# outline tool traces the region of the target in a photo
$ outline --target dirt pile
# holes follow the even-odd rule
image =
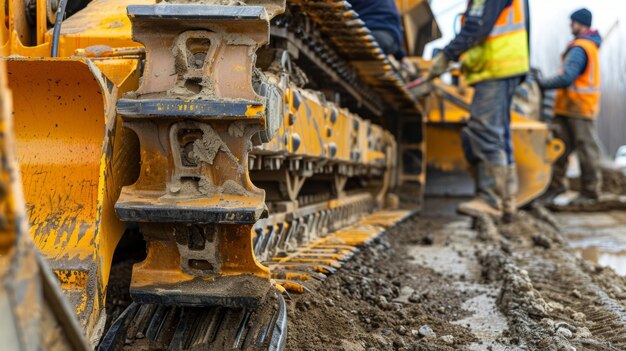
[[[622,172],[618,170],[604,169],[602,173],[603,175],[603,191],[606,192],[619,195],[626,195],[626,175]]]
[[[462,218],[413,218],[398,228],[392,230],[377,244],[362,251],[346,267],[323,283],[314,286],[311,293],[296,297],[290,305],[288,350],[500,350],[626,350],[626,279],[618,276],[609,269],[603,269],[579,259],[568,247],[557,220],[544,207],[534,206],[527,212],[520,212],[513,224],[499,224],[485,218],[478,220],[464,228]],[[498,315],[479,313],[494,307]],[[448,344],[442,335],[450,335],[455,344]],[[498,318],[504,319],[504,326],[498,329]],[[437,337],[427,337],[431,329]],[[423,262],[416,257],[427,257]]]

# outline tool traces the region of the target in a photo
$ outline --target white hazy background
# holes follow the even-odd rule
[[[529,0],[531,16],[531,65],[541,69],[544,75],[550,76],[557,73],[560,67],[561,55],[572,38],[569,27],[571,13],[580,8],[587,7],[593,14],[593,25],[605,39],[601,48],[602,100],[602,110],[598,122],[599,135],[608,157],[613,158],[618,147],[626,144],[626,0]],[[432,43],[426,49],[425,56],[429,57],[432,49],[444,47],[454,36],[455,17],[466,9],[467,0],[431,0],[430,3],[444,37]]]

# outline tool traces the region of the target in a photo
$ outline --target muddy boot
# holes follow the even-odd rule
[[[595,193],[582,193],[570,203],[570,205],[579,206],[587,206],[594,205],[598,203],[600,197],[599,194]]]
[[[558,196],[565,193],[567,190],[565,187],[561,186],[557,187],[551,186],[542,195],[538,197],[535,201],[542,205],[551,205]]]
[[[506,178],[503,191],[502,199],[503,221],[506,223],[511,223],[515,215],[517,210],[516,195],[518,191],[518,180],[516,167],[515,163],[507,167]]]
[[[457,208],[458,213],[473,217],[477,217],[483,215],[488,215],[493,218],[498,219],[502,218],[502,196],[506,178],[507,167],[503,166],[496,166],[490,165],[484,162],[480,162],[476,168],[476,196],[473,200],[459,204]]]

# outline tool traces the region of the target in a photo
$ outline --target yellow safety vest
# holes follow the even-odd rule
[[[568,50],[574,46],[581,47],[585,51],[587,58],[587,66],[584,72],[576,79],[572,85],[557,92],[555,103],[554,113],[557,115],[579,118],[593,119],[599,114],[600,108],[600,79],[599,56],[599,48],[595,43],[588,39],[580,38],[575,40],[568,46]]]
[[[494,27],[486,40],[482,43],[472,48],[462,55],[463,69],[468,84],[473,84],[487,80],[499,79],[523,75],[529,71],[529,61],[528,38],[524,0],[513,0],[512,5],[504,9],[498,18]]]

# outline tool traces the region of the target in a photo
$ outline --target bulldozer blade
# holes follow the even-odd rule
[[[442,179],[433,179],[437,184],[428,191],[432,195],[447,195],[454,191],[457,195],[470,195],[473,189],[471,184],[462,181],[467,178],[467,171],[470,167],[464,156],[461,138],[461,132],[470,116],[469,110],[473,93],[472,88],[466,88],[462,91],[455,87],[439,83],[435,83],[437,94],[431,94],[431,108],[426,129],[427,161],[429,172],[435,173],[442,172],[447,175]],[[552,138],[551,133],[546,123],[531,119],[512,111],[511,116],[511,132],[515,162],[517,166],[519,189],[516,196],[517,206],[524,206],[542,194],[548,186],[551,177],[552,165],[564,151],[564,145],[561,140]]]
[[[35,243],[49,262],[82,325],[90,337],[104,326],[105,315],[103,311],[106,285],[114,249],[126,227],[115,217],[114,204],[122,185],[131,183],[136,177],[136,159],[130,151],[136,142],[130,134],[117,129],[117,118],[114,107],[118,89],[91,62],[77,59],[20,58],[6,58],[9,77],[9,84],[14,93],[14,113],[18,155],[20,164],[31,234]],[[112,165],[127,163],[124,173],[112,173]]]
[[[54,339],[54,348],[67,350],[84,351],[91,349],[73,311],[63,296],[54,276],[47,263],[36,249],[28,232],[28,226],[20,173],[15,152],[15,140],[12,115],[12,95],[8,88],[7,81],[6,62],[0,61],[0,247],[0,329],[3,335],[3,349],[12,350],[39,350],[49,349],[51,345],[45,341]]]

